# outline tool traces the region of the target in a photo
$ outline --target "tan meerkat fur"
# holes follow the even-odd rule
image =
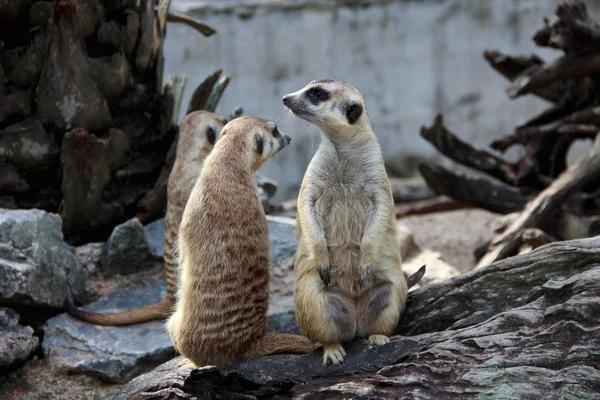
[[[362,94],[354,87],[344,82],[332,80],[312,81],[301,90],[284,96],[283,102],[295,115],[316,125],[322,133],[320,146],[307,168],[299,193],[297,225],[299,243],[296,255],[295,269],[296,279],[294,300],[297,320],[302,333],[312,340],[323,344],[325,365],[330,359],[335,365],[343,361],[345,353],[342,343],[357,336],[366,337],[371,345],[387,343],[404,310],[407,294],[407,282],[401,267],[400,249],[397,242],[397,228],[390,185],[385,169],[381,150],[370,123]]]
[[[176,159],[168,179],[167,196],[167,207],[165,220],[164,243],[164,252],[165,275],[167,286],[167,295],[158,302],[136,309],[123,312],[108,314],[87,312],[76,308],[69,303],[65,302],[65,309],[72,315],[79,319],[101,325],[127,325],[144,322],[167,317],[173,310],[177,288],[178,267],[177,263],[176,246],[179,227],[185,206],[201,171],[203,162],[212,149],[225,122],[221,117],[206,111],[196,111],[187,115],[181,122],[176,152]]]
[[[223,128],[220,140],[206,160],[204,167],[185,208],[179,234],[180,280],[176,309],[167,322],[168,331],[176,349],[196,366],[214,365],[222,367],[241,359],[281,352],[307,353],[316,347],[305,336],[286,334],[266,334],[266,323],[269,293],[269,247],[268,224],[258,196],[254,173],[266,160],[289,144],[290,138],[281,134],[274,123],[259,118],[241,117],[230,122]]]

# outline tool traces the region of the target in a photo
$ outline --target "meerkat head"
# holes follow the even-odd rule
[[[283,96],[283,103],[297,116],[318,126],[326,134],[358,132],[367,130],[371,131],[370,123],[367,114],[364,100],[362,94],[353,86],[345,82],[334,80],[319,80],[310,82],[299,91]]]
[[[290,144],[291,140],[289,136],[282,134],[275,123],[261,118],[251,117],[238,117],[225,125],[220,136],[228,141],[234,141],[245,145],[247,150],[246,154],[250,155],[251,163],[251,168],[255,171],[270,157],[274,155]]]
[[[185,116],[180,125],[178,146],[177,150],[178,154],[185,156],[186,162],[190,162],[196,159],[201,160],[212,150],[226,121],[221,117],[206,111],[195,111]]]

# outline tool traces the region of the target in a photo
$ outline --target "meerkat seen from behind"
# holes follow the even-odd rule
[[[313,341],[323,343],[325,365],[330,361],[337,365],[346,357],[342,343],[358,336],[368,338],[369,344],[376,345],[387,343],[404,310],[407,293],[407,282],[401,267],[401,256],[397,241],[397,230],[393,200],[380,146],[372,130],[362,94],[354,87],[344,82],[333,80],[310,81],[302,90],[283,96],[283,103],[297,116],[316,125],[322,133],[320,146],[307,168],[299,193],[297,227],[299,244],[297,249],[295,267],[296,280],[294,297],[297,321],[302,332]]]
[[[180,125],[179,136],[176,151],[176,158],[168,180],[164,240],[164,252],[165,275],[167,286],[167,295],[158,302],[133,310],[109,314],[88,312],[76,308],[67,301],[65,305],[66,312],[79,319],[101,325],[111,325],[115,326],[139,323],[167,317],[173,310],[177,288],[178,269],[176,251],[177,236],[184,208],[200,173],[204,160],[212,150],[223,127],[225,122],[222,118],[212,113],[203,110],[193,112],[185,116]]]
[[[254,173],[266,160],[289,144],[290,138],[280,133],[274,123],[258,118],[240,117],[223,127],[220,140],[206,160],[204,167],[185,208],[179,233],[180,281],[176,310],[166,325],[176,349],[196,366],[214,365],[222,367],[241,359],[282,352],[306,353],[316,347],[305,336],[286,334],[266,334],[266,325],[269,291],[269,241],[267,221],[258,196]]]

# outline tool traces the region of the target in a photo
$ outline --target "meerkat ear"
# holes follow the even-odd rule
[[[259,155],[262,155],[264,150],[264,140],[263,136],[259,133],[256,133],[254,137],[255,142],[256,150]]]
[[[355,104],[350,104],[346,109],[346,116],[348,120],[349,124],[354,124],[360,117],[363,111],[363,109],[362,105],[358,103],[353,103]]]

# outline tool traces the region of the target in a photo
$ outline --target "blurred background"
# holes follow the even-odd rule
[[[271,160],[262,168],[261,173],[277,181],[279,186],[274,201],[295,197],[305,169],[318,145],[318,135],[314,127],[290,115],[281,104],[281,96],[299,89],[313,79],[335,78],[351,83],[363,93],[374,130],[380,140],[389,173],[396,176],[416,175],[417,164],[424,159],[442,159],[441,155],[419,135],[420,126],[431,123],[436,113],[443,113],[446,125],[468,143],[487,148],[493,139],[510,134],[516,126],[548,107],[548,103],[534,96],[524,96],[511,101],[505,92],[508,82],[489,66],[483,56],[485,49],[496,49],[509,54],[528,54],[534,52],[548,61],[562,55],[560,51],[535,46],[532,37],[546,16],[551,16],[559,2],[555,0],[420,0],[353,2],[327,1],[260,1],[232,0],[203,2],[183,0],[173,0],[172,10],[183,11],[215,28],[219,33],[207,38],[201,37],[189,27],[181,24],[169,24],[165,45],[165,74],[186,74],[188,81],[182,104],[187,104],[193,89],[218,67],[232,79],[220,102],[217,111],[226,114],[237,105],[244,107],[244,114],[279,121],[281,129],[292,137],[292,147],[276,156],[282,166]],[[596,20],[600,12],[600,1],[587,1],[589,13]],[[522,148],[513,148],[506,157],[513,160],[522,155]],[[575,145],[569,159],[579,154],[582,147]]]

